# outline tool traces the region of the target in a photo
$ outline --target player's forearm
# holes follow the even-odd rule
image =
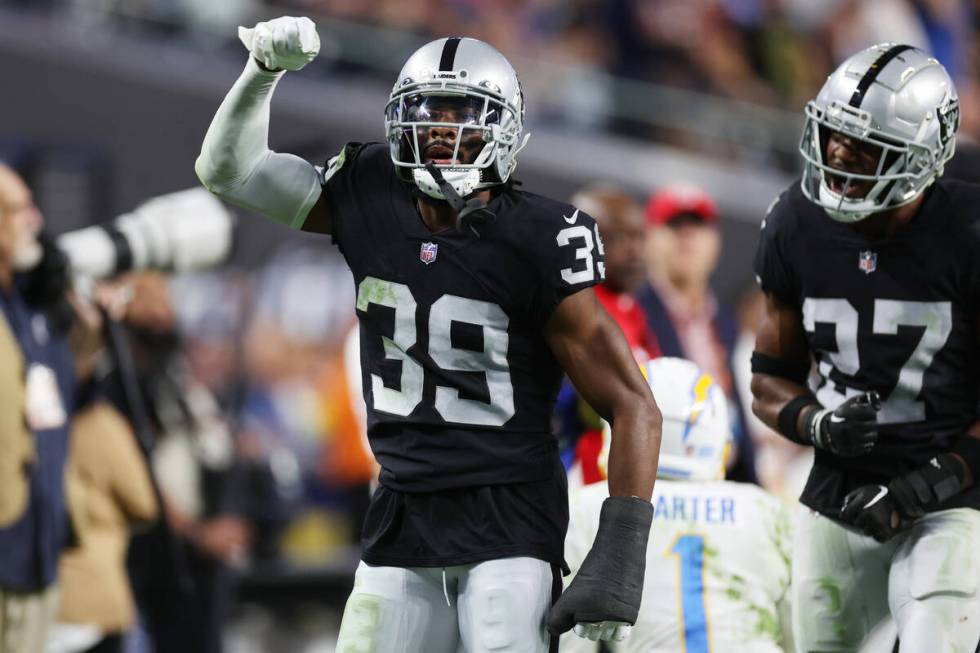
[[[544,335],[552,352],[572,381],[580,396],[612,425],[612,443],[608,468],[609,486],[612,495],[624,497],[637,496],[649,502],[655,480],[661,433],[661,415],[647,384],[620,329],[599,303],[591,289],[578,292],[563,300],[546,325]]]
[[[265,156],[269,155],[268,140],[270,109],[272,94],[283,73],[263,70],[255,59],[250,56],[245,68],[222,102],[205,136],[201,153],[196,162],[195,169],[203,184],[215,193],[240,183],[250,175]]]
[[[612,441],[608,463],[609,495],[626,497],[635,496],[649,501],[652,495],[660,447],[662,418],[659,410],[651,398],[639,394],[630,402],[613,411]]]
[[[205,136],[201,153],[195,163],[195,171],[204,186],[226,201],[263,214],[292,227],[299,227],[312,206],[316,203],[321,191],[319,175],[313,166],[299,157],[273,152],[268,147],[270,108],[272,94],[283,73],[263,70],[254,58],[250,57],[245,69],[221,104]]]
[[[804,386],[787,379],[766,374],[754,373],[750,384],[753,396],[752,409],[755,415],[773,430],[782,433],[779,422],[779,415],[789,402],[799,397],[810,396],[810,391]],[[806,424],[805,419],[811,409],[803,409],[797,417],[797,433]]]
[[[753,412],[768,426],[792,440],[796,440],[807,414],[814,411],[807,409],[801,410],[796,422],[781,429],[780,416],[786,407],[797,398],[808,396],[810,392],[805,385],[810,368],[810,356],[801,313],[797,307],[785,303],[771,293],[767,293],[765,310],[757,335],[755,349],[751,356]]]

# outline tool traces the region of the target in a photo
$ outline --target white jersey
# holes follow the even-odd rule
[[[792,518],[787,506],[755,485],[727,482],[677,482],[657,480],[653,500],[655,515],[649,542],[642,605],[638,620],[629,638],[620,643],[611,642],[610,650],[620,653],[700,653],[736,651],[743,653],[778,653],[792,650],[789,601],[791,532]],[[578,490],[571,496],[570,522],[565,549],[566,559],[574,575],[593,543],[598,526],[601,503],[609,495],[606,483],[597,483]],[[561,652],[597,652],[597,644],[569,633],[561,638]]]

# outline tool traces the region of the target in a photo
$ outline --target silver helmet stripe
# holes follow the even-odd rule
[[[852,107],[859,108],[868,89],[888,63],[903,52],[913,48],[909,45],[895,45],[883,53],[879,58],[874,61],[859,82],[849,102]]]

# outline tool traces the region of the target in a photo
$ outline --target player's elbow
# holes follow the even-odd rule
[[[206,189],[219,196],[225,195],[231,181],[236,177],[236,167],[233,160],[228,158],[218,159],[209,155],[207,151],[202,151],[195,161],[194,170],[199,180]]]
[[[647,422],[650,430],[653,435],[655,441],[655,445],[659,448],[661,438],[663,419],[661,411],[652,396],[648,400],[649,405],[648,410],[649,414],[647,418]]]
[[[194,169],[198,179],[204,187],[213,193],[220,195],[219,188],[220,190],[218,171],[203,151],[197,158],[194,165]]]
[[[649,391],[644,393],[639,393],[633,404],[637,410],[637,415],[636,420],[643,428],[639,429],[639,432],[644,434],[648,440],[646,444],[650,447],[659,448],[662,429],[662,414],[651,393]]]

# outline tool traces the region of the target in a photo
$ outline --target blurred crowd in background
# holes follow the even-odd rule
[[[333,583],[342,605],[356,558],[359,527],[376,471],[366,443],[351,282],[341,259],[326,239],[289,242],[256,266],[235,264],[173,277],[151,271],[112,279],[99,292],[119,298],[116,311],[142,400],[134,420],[132,398],[116,373],[105,394],[129,420],[140,447],[135,460],[149,460],[143,492],[156,488],[140,511],[126,506],[134,523],[164,516],[135,540],[128,562],[142,629],[160,650],[218,651],[222,632],[235,639],[235,651],[271,650],[264,638],[278,642],[276,650],[306,650],[303,642],[290,645],[285,630],[254,614],[222,629],[250,589],[267,597],[313,590],[321,600],[331,600],[321,587]],[[919,45],[936,54],[956,80],[962,104],[964,140],[980,135],[980,0],[939,0],[287,0],[0,0],[0,5],[73,17],[88,31],[115,29],[215,49],[228,48],[241,57],[233,27],[283,13],[318,16],[325,49],[314,70],[325,76],[359,74],[390,82],[406,51],[436,35],[463,34],[489,41],[515,61],[524,78],[532,124],[557,124],[652,140],[724,157],[747,154],[783,170],[796,170],[801,109],[837,62],[864,46],[887,39]],[[712,373],[730,396],[736,447],[729,466],[730,478],[759,484],[788,499],[795,499],[809,466],[806,453],[764,427],[749,410],[749,361],[763,300],[749,280],[736,302],[715,296],[711,283],[723,246],[724,201],[690,185],[661,188],[648,197],[612,186],[589,186],[575,200],[599,220],[606,246],[608,280],[599,294],[623,326],[639,360],[659,355],[684,356]],[[595,480],[600,424],[566,387],[554,420],[575,480]],[[704,138],[705,122],[688,126],[690,112],[722,100],[720,114],[734,119],[737,107],[747,107],[756,131],[724,141]],[[0,158],[16,168],[39,197],[50,180],[32,159],[30,142],[6,152],[0,139]],[[766,138],[782,117],[792,122],[792,139],[758,151],[737,146],[739,139]],[[305,632],[301,612],[286,610],[295,638],[330,630],[318,612]],[[129,631],[137,617],[126,612],[99,633]],[[92,622],[85,612],[60,619]],[[77,453],[101,461],[99,450]],[[758,114],[757,104],[782,113]]]
[[[980,18],[980,3],[973,0],[506,0],[502,1],[456,0],[417,2],[358,0],[286,0],[280,4],[295,11],[369,22],[428,36],[465,34],[490,42],[510,58],[545,60],[585,69],[598,69],[619,77],[718,95],[730,99],[797,110],[819,90],[827,72],[852,53],[876,42],[891,41],[913,44],[932,52],[950,72],[965,103],[976,106],[980,44],[976,36]],[[971,109],[963,131],[976,137],[980,128]]]
[[[167,38],[186,38],[204,50],[234,45],[235,26],[286,13],[317,17],[324,44],[316,66],[325,75],[370,73],[388,82],[406,55],[428,39],[447,34],[468,35],[492,43],[522,70],[531,124],[550,122],[670,143],[719,156],[745,156],[794,171],[800,109],[819,89],[827,73],[852,52],[885,40],[916,45],[934,53],[955,79],[963,108],[962,138],[980,137],[980,40],[980,1],[971,0],[265,0],[1,0],[0,4],[71,13],[81,29],[89,31],[111,26]],[[768,121],[767,129],[758,127],[760,117]]]

